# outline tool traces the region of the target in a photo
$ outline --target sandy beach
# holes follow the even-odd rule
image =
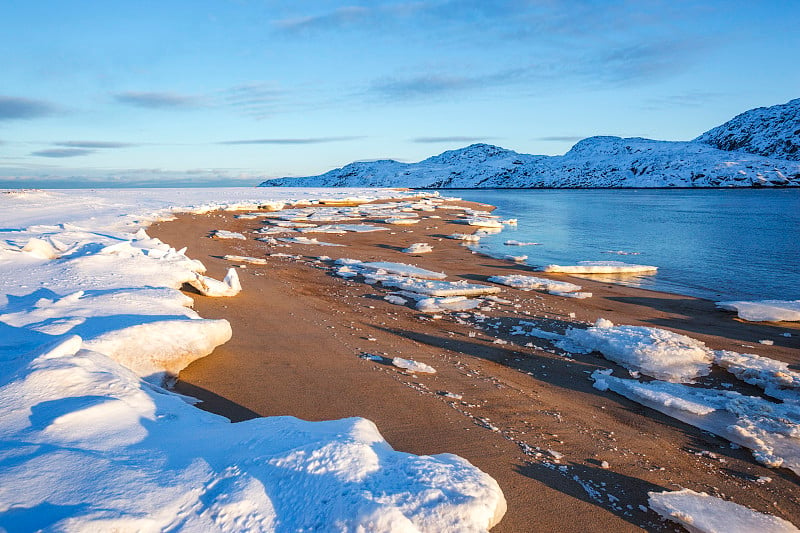
[[[358,416],[373,420],[395,450],[418,454],[455,453],[497,479],[509,504],[506,515],[493,532],[675,530],[647,507],[647,492],[687,488],[712,494],[800,524],[800,495],[795,474],[787,469],[769,469],[755,461],[750,451],[619,396],[594,389],[588,374],[597,369],[613,369],[616,376],[629,377],[627,370],[595,354],[567,356],[548,340],[511,334],[520,320],[534,321],[538,328],[562,334],[568,326],[585,326],[602,317],[618,324],[664,328],[703,341],[712,349],[754,353],[789,363],[795,371],[800,363],[800,324],[747,323],[715,308],[713,302],[562,275],[534,273],[527,266],[479,255],[446,235],[474,231],[457,219],[458,210],[437,209],[434,218],[423,212],[417,225],[405,226],[371,222],[389,229],[372,233],[318,234],[307,235],[342,247],[307,244],[275,245],[253,239],[263,220],[238,218],[231,212],[179,216],[176,220],[153,224],[147,232],[204,263],[211,277],[222,278],[229,267],[245,263],[223,259],[224,254],[264,258],[267,264],[237,269],[244,290],[233,298],[207,298],[187,290],[202,318],[227,318],[233,328],[233,339],[182,371],[174,390],[203,400],[200,407],[238,421],[260,416],[290,415],[310,421]],[[578,284],[594,296],[583,300],[503,287],[499,301],[482,305],[480,312],[430,314],[383,300],[391,290],[331,275],[330,262],[317,260],[321,256],[407,263],[448,275],[448,279],[482,283],[494,275],[529,274]],[[757,396],[761,392],[717,368],[697,382]],[[413,373],[389,364],[395,356],[431,365],[436,374]],[[241,232],[247,240],[210,239],[213,230]],[[432,245],[432,253],[408,254],[401,250],[419,241]]]

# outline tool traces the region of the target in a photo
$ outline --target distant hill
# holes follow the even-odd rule
[[[475,144],[456,150],[451,150],[416,163],[403,163],[392,160],[353,163],[320,175],[301,178],[280,178],[263,182],[261,186],[464,188],[604,188],[800,186],[800,169],[798,112],[800,103],[798,98],[784,105],[749,111],[691,141],[683,142],[601,136],[584,139],[562,156],[529,155],[486,144]]]
[[[705,143],[725,151],[742,151],[760,155],[777,157],[790,160],[800,160],[800,99],[794,99],[786,104],[752,109],[741,114],[729,121],[699,136],[695,141]]]

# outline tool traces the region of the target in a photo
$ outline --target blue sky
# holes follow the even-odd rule
[[[3,1],[0,14],[0,187],[168,184],[256,185],[262,178],[316,174],[355,160],[386,158],[414,161],[475,142],[487,142],[530,154],[564,154],[578,139],[593,135],[639,136],[686,141],[750,108],[778,104],[799,97],[800,2],[794,1],[519,1],[440,0],[369,2],[227,0],[108,1]]]

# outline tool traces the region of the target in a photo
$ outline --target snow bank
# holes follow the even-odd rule
[[[698,493],[687,488],[678,491],[648,492],[650,508],[663,517],[681,525],[691,533],[789,533],[799,531],[794,525],[784,519],[755,511],[741,505],[712,496],[704,492]]]
[[[192,300],[177,289],[191,281],[208,294],[241,290],[234,268],[223,282],[202,276],[204,266],[147,234],[141,227],[179,212],[202,213],[222,209],[252,211],[268,203],[276,208],[298,203],[315,192],[303,190],[203,189],[34,192],[22,195],[0,195],[0,357],[0,525],[7,530],[187,530],[191,531],[292,530],[447,530],[484,531],[499,521],[506,509],[498,483],[462,459],[451,455],[417,456],[393,451],[370,421],[356,418],[326,422],[307,422],[288,417],[261,418],[235,424],[187,404],[187,399],[160,388],[156,383],[230,338],[230,325],[224,320],[203,320],[190,307]],[[366,191],[369,195],[396,196],[399,192]]]
[[[775,322],[780,321],[800,321],[800,300],[789,301],[773,300],[764,300],[760,301],[732,301],[716,302],[717,307],[725,310],[737,312],[738,316],[743,320],[760,322],[765,321]]]
[[[641,383],[635,380],[618,378],[608,375],[607,371],[595,371],[591,376],[598,390],[611,390],[629,399],[703,430],[713,433],[741,446],[751,449],[755,459],[769,467],[786,467],[800,475],[800,406],[791,403],[777,404],[756,397],[746,396],[734,391],[701,388],[659,381]]]
[[[654,266],[630,264],[616,261],[581,261],[574,265],[548,265],[542,268],[543,272],[578,274],[602,274],[625,273],[640,273],[655,272],[658,268]]]
[[[712,352],[700,341],[663,329],[633,326],[614,326],[609,320],[599,319],[594,326],[587,329],[569,328],[565,334],[565,340],[558,345],[567,351],[588,353],[594,351],[602,353],[604,357],[617,363],[632,371],[641,372],[654,378],[673,382],[690,382],[709,373],[712,360]]]

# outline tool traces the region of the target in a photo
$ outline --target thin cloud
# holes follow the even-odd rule
[[[221,104],[231,106],[237,109],[244,114],[258,119],[262,119],[273,114],[282,101],[285,93],[274,84],[265,82],[255,82],[235,86],[225,90],[220,93]]]
[[[120,103],[137,107],[153,109],[176,109],[196,107],[200,105],[199,99],[195,96],[164,92],[122,92],[113,95],[114,99]]]
[[[375,16],[375,10],[362,6],[345,6],[326,13],[280,20],[273,22],[277,27],[285,31],[298,32],[313,30],[328,30],[340,28],[357,24],[362,24]]]
[[[38,118],[50,115],[55,112],[55,108],[50,104],[43,101],[17,97],[4,96],[0,95],[0,120],[29,119]]]
[[[302,138],[282,138],[260,139],[238,140],[222,141],[216,144],[227,145],[298,145],[319,144],[337,142],[342,142],[354,140],[363,139],[363,136],[342,136],[340,137]]]
[[[94,150],[83,149],[79,148],[61,148],[57,149],[48,149],[32,152],[31,155],[35,156],[53,158],[68,158],[88,155],[94,153]]]
[[[137,146],[136,144],[119,142],[95,141],[63,141],[53,143],[53,145],[62,147],[71,148],[102,149],[124,148],[128,147]]]
[[[441,137],[420,137],[412,139],[412,142],[417,143],[457,143],[471,143],[489,140],[491,138],[483,137],[451,136],[443,136]]]
[[[387,100],[403,100],[435,96],[439,96],[456,92],[494,87],[514,83],[520,80],[524,73],[522,69],[510,69],[502,71],[476,76],[451,76],[436,74],[424,74],[403,78],[395,77],[385,78],[374,81],[367,91]]]
[[[658,97],[649,98],[645,101],[642,107],[643,109],[654,110],[668,109],[678,107],[684,108],[689,107],[698,107],[706,104],[714,100],[722,99],[726,96],[722,93],[697,91]]]

